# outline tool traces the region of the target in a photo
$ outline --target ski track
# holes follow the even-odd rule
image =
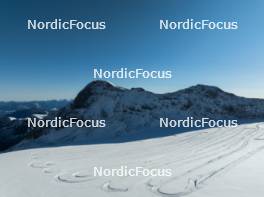
[[[102,190],[108,192],[127,192],[128,190],[128,188],[126,187],[117,187],[113,186],[111,181],[109,181],[105,182],[102,186]]]
[[[56,177],[54,178],[60,182],[67,183],[81,183],[90,181],[96,179],[91,175],[87,174],[83,174],[79,172],[74,172],[76,173],[68,173],[54,176]]]
[[[84,149],[68,158],[66,153],[61,155],[57,159],[55,153],[43,154],[41,151],[37,153],[31,153],[29,167],[40,170],[45,174],[50,175],[55,179],[57,183],[68,184],[85,184],[92,181],[97,181],[102,191],[107,192],[120,192],[127,193],[134,189],[144,190],[162,197],[177,197],[186,196],[194,192],[207,186],[213,178],[223,175],[230,170],[264,149],[264,145],[262,141],[264,140],[264,128],[263,124],[251,124],[253,125],[242,126],[235,128],[224,129],[220,128],[209,129],[205,131],[193,132],[175,135],[167,138],[167,140],[145,140],[151,143],[139,142],[134,142],[141,144],[148,149],[147,151],[135,152],[137,145],[126,148],[124,143],[124,150],[122,150],[122,144],[117,146],[116,150],[106,151],[99,148],[91,152]],[[112,162],[111,166],[118,166],[122,165],[133,166],[142,166],[146,168],[163,168],[180,169],[174,172],[172,177],[140,177],[140,181],[134,181],[130,189],[131,177],[109,177],[110,181],[100,177],[93,177],[89,170],[94,165],[89,162],[95,159],[101,163],[100,159],[111,157],[112,154],[114,158]],[[71,167],[71,169],[65,169],[58,164],[73,163],[77,160],[88,164],[86,169],[82,166]],[[177,182],[185,185],[174,189],[173,185],[178,186]],[[57,163],[52,162],[53,158]]]

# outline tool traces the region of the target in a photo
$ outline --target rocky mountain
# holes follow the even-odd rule
[[[197,119],[205,117],[213,119],[237,119],[241,121],[259,121],[264,120],[264,100],[260,99],[252,99],[241,97],[225,92],[217,87],[202,85],[198,85],[172,93],[160,94],[153,93],[140,88],[125,89],[114,85],[104,81],[93,81],[84,88],[70,104],[62,108],[57,112],[47,116],[46,119],[52,119],[55,117],[62,117],[62,119],[67,119],[73,117],[84,120],[89,119],[102,119],[106,120],[106,127],[102,128],[78,128],[40,129],[35,129],[26,133],[24,140],[15,147],[24,147],[44,145],[57,145],[72,144],[93,143],[116,139],[127,139],[134,135],[134,138],[160,136],[166,134],[170,130],[163,130],[159,129],[159,118],[164,117],[175,119],[179,119],[187,117],[193,117]],[[175,128],[173,132],[179,132]]]

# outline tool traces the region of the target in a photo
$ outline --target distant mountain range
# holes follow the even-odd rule
[[[67,100],[50,100],[48,101],[41,101],[19,102],[12,101],[10,102],[0,102],[0,151],[10,147],[16,144],[25,138],[25,136],[29,130],[26,125],[25,118],[34,116],[34,114],[38,114],[47,115],[53,112],[53,113],[71,102]]]
[[[35,101],[21,102],[17,102],[13,101],[7,102],[0,101],[0,117],[3,116],[13,117],[18,118],[23,118],[28,117],[33,114],[36,113],[42,113],[46,111],[54,110],[59,109],[67,105],[70,101],[66,100],[49,100],[45,101]]]
[[[28,129],[25,124],[25,120],[19,119],[13,119],[6,117],[0,119],[0,148],[3,150],[12,146],[16,145],[15,148],[23,148],[46,145],[59,145],[78,144],[106,142],[109,140],[136,139],[143,137],[151,137],[169,134],[170,130],[159,130],[159,118],[164,117],[179,119],[186,117],[193,117],[197,119],[205,117],[213,119],[237,119],[243,121],[264,121],[264,99],[251,99],[237,96],[226,92],[216,87],[204,85],[198,85],[185,89],[171,93],[161,94],[157,94],[138,88],[127,89],[115,86],[110,83],[103,81],[93,81],[82,90],[72,102],[68,103],[65,101],[61,103],[62,107],[57,111],[47,114],[46,119],[51,119],[57,116],[64,118],[75,117],[79,119],[105,119],[107,123],[107,127],[103,128],[71,128],[49,129]],[[173,129],[174,133],[179,131]],[[49,107],[53,106],[51,102]]]

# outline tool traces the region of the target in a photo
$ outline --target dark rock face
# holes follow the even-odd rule
[[[72,108],[75,109],[80,108],[87,107],[88,104],[87,101],[91,95],[96,94],[100,94],[98,95],[105,93],[103,92],[108,90],[111,91],[120,91],[120,89],[115,87],[111,84],[107,82],[99,80],[95,81],[94,81],[89,84],[82,90],[80,92],[74,100],[72,104]]]

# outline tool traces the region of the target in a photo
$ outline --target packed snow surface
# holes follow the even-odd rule
[[[236,128],[215,128],[183,133],[166,137],[122,143],[70,146],[51,148],[32,149],[0,154],[0,197],[87,197],[93,196],[98,197],[146,197],[151,196],[174,197],[186,196],[195,197],[263,197],[264,193],[264,123],[244,124]],[[133,168],[137,166],[148,168],[172,168],[172,176],[168,177],[116,177],[94,177],[92,173],[95,166],[102,166],[106,168],[119,168],[124,165]]]

